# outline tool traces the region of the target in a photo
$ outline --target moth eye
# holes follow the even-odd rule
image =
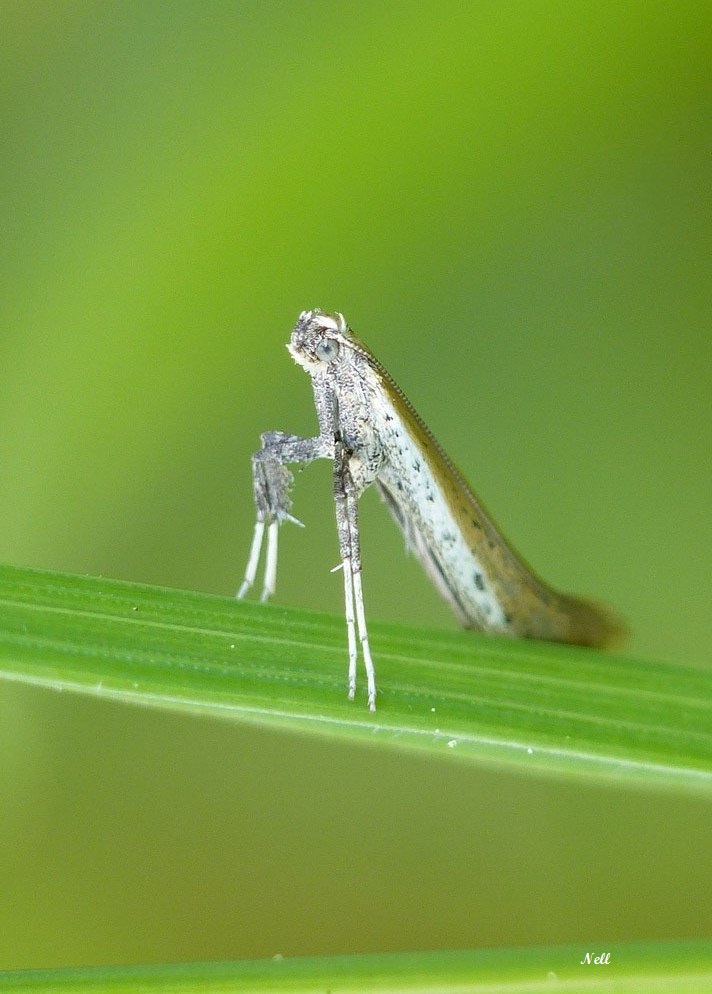
[[[326,338],[318,343],[315,350],[317,356],[320,360],[328,362],[334,359],[338,355],[339,349],[338,343],[335,339]]]

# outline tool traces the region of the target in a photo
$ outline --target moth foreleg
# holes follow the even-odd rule
[[[306,439],[280,432],[268,432],[261,436],[262,448],[252,456],[253,491],[257,514],[257,518],[244,578],[237,593],[237,598],[243,598],[254,584],[264,538],[265,526],[267,530],[267,545],[264,581],[261,600],[266,601],[274,592],[276,585],[278,554],[278,529],[283,520],[302,525],[290,512],[292,504],[290,492],[294,477],[285,464],[290,463],[306,464],[316,458],[333,455],[322,436]]]

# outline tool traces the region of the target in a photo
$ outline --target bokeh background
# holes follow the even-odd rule
[[[710,292],[710,7],[708,3],[468,2],[379,3],[0,0],[0,560],[230,594],[241,580],[253,523],[249,458],[264,429],[313,434],[316,424],[309,382],[283,348],[300,309],[341,310],[396,378],[518,548],[554,585],[613,602],[631,624],[630,652],[647,657],[708,665],[711,646],[712,459]],[[110,825],[118,796],[136,798],[115,755],[148,757],[144,790],[158,807],[142,838],[165,836],[171,809],[197,804],[188,783],[160,790],[174,772],[155,759],[172,748],[203,757],[202,790],[208,790],[207,739],[217,734],[267,758],[266,782],[284,762],[279,741],[195,721],[113,711],[111,706],[1,687],[7,777],[5,890],[18,902],[0,934],[0,965],[140,959],[477,944],[478,932],[392,936],[384,925],[371,940],[310,925],[311,942],[274,936],[254,923],[216,943],[189,918],[166,929],[166,943],[134,942],[137,907],[152,907],[137,881],[109,886],[106,911],[72,894],[68,881],[112,876],[90,859],[92,831],[61,791],[108,723],[123,744],[105,754],[79,796]],[[328,465],[298,475],[294,511],[308,528],[283,530],[278,599],[287,604],[341,611]],[[373,493],[362,500],[367,608],[372,618],[453,625]],[[231,897],[208,899],[221,872],[212,863],[201,906],[188,882],[186,905],[230,919]],[[185,853],[147,891],[166,894],[196,858]],[[500,930],[479,938],[485,945],[531,940],[530,933]],[[339,778],[351,761],[335,749],[324,769]],[[561,912],[562,929],[546,928],[539,940],[568,939],[569,913]],[[242,847],[259,845],[243,825],[232,828]],[[75,866],[65,840],[84,830]],[[571,802],[551,799],[554,825]],[[647,938],[652,928],[629,926],[619,934]],[[214,797],[225,799],[223,766]]]

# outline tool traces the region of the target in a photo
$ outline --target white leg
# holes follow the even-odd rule
[[[350,559],[345,559],[342,565],[344,578],[345,608],[345,614],[347,630],[349,662],[348,677],[348,699],[353,700],[355,695],[357,660],[357,646],[355,628],[353,578]]]
[[[268,530],[266,560],[264,584],[260,600],[264,602],[268,600],[274,592],[276,587],[276,583],[278,552],[279,521],[275,519],[270,522]]]
[[[260,555],[263,538],[264,528],[264,521],[258,519],[255,525],[252,543],[243,581],[236,595],[238,599],[242,599],[247,593],[254,583]]]
[[[348,698],[354,699],[358,653],[357,629],[363,655],[367,681],[368,706],[371,711],[375,711],[376,692],[375,675],[368,637],[362,591],[359,529],[358,522],[357,494],[348,468],[348,454],[342,442],[336,446],[334,473],[334,491],[338,537],[344,575],[345,607],[349,655]]]
[[[371,712],[376,712],[376,694],[375,671],[371,655],[366,622],[360,570],[353,574],[353,591],[355,603],[359,637],[361,643],[367,682],[368,705]]]

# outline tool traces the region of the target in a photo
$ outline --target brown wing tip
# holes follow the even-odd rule
[[[594,600],[574,597],[566,597],[566,607],[570,621],[571,629],[568,641],[574,644],[609,649],[622,648],[630,634],[627,624],[610,607]]]

